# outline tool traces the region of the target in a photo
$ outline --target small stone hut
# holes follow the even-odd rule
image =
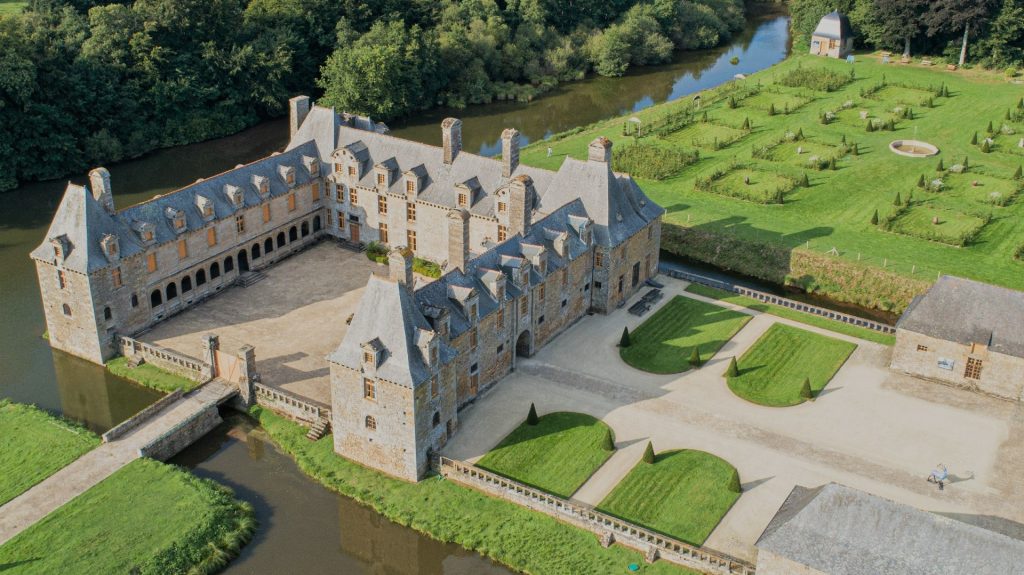
[[[1019,573],[1024,560],[1024,541],[976,525],[895,502],[835,483],[812,488],[795,486],[758,540],[757,575],[876,575],[880,574],[925,575],[996,574]]]
[[[844,58],[852,52],[854,37],[853,31],[847,16],[837,11],[833,11],[821,18],[811,37],[810,54],[838,58]]]
[[[1024,292],[951,276],[942,276],[926,293],[914,299],[897,323],[896,340],[890,366],[893,370],[928,379],[935,380],[1013,400],[1021,400],[1024,387]]]

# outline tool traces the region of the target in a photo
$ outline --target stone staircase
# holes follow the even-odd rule
[[[266,278],[266,275],[260,271],[249,271],[241,274],[235,283],[244,288],[252,285]]]
[[[330,422],[327,418],[321,417],[312,425],[306,436],[310,441],[316,441],[327,435],[330,431]]]

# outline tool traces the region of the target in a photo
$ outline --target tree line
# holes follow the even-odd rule
[[[837,9],[848,16],[857,35],[857,42],[860,46],[896,51],[908,55],[912,52],[943,56],[962,66],[968,62],[994,68],[1019,68],[1024,62],[1024,0],[790,0],[794,39],[806,43],[822,15]]]
[[[458,107],[500,99],[528,100],[563,81],[578,79],[591,72],[616,77],[632,67],[666,62],[674,50],[704,48],[719,44],[744,27],[744,0],[245,0],[144,0],[113,2],[90,0],[31,0],[23,13],[0,18],[0,190],[13,188],[21,181],[55,178],[101,164],[138,156],[151,150],[223,136],[283,113],[288,96],[308,92],[326,104],[386,121],[438,105]]]

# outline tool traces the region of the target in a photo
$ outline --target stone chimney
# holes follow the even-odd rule
[[[509,237],[518,234],[526,235],[531,225],[531,218],[534,205],[534,188],[532,180],[528,175],[522,174],[512,179],[509,185],[508,230]]]
[[[463,208],[449,212],[448,217],[448,269],[458,269],[464,272],[469,258],[469,212]]]
[[[290,137],[294,137],[297,132],[306,118],[310,110],[310,98],[307,96],[297,96],[289,99],[290,123]]]
[[[458,154],[462,149],[461,121],[455,118],[447,118],[441,123],[442,131],[443,157],[444,163],[449,165],[453,163]]]
[[[112,194],[109,170],[99,167],[89,172],[90,184],[91,190],[94,198],[109,214],[115,214],[115,209]]]
[[[389,273],[391,281],[396,281],[402,284],[411,292],[414,288],[413,263],[413,253],[406,246],[397,246],[390,251],[388,255],[389,261]]]
[[[588,160],[592,162],[601,162],[610,164],[612,155],[612,141],[603,136],[600,136],[591,142],[588,147]]]
[[[520,145],[519,132],[511,127],[503,131],[501,135],[502,145],[502,178],[510,178],[517,167],[519,162],[519,147]]]

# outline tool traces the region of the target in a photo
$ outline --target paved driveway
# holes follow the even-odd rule
[[[755,317],[701,369],[674,376],[658,376],[635,370],[620,360],[616,346],[624,324],[632,329],[643,321],[620,309],[608,316],[587,316],[531,359],[519,359],[516,372],[500,382],[460,418],[461,430],[445,448],[446,456],[471,460],[481,456],[524,419],[532,401],[541,413],[560,410],[580,411],[599,417],[614,429],[619,450],[573,497],[582,503],[597,504],[639,458],[648,439],[658,451],[683,448],[703,450],[725,458],[738,468],[745,492],[707,542],[708,546],[753,561],[754,543],[794,485],[814,486],[834,481],[931,511],[954,513],[965,519],[983,523],[987,515],[1024,522],[1024,489],[1016,479],[1024,470],[1024,420],[1020,406],[888,372],[889,348],[748,310]],[[767,408],[744,401],[730,392],[722,376],[731,356],[739,356],[774,322],[786,323],[858,343],[858,348],[816,402],[785,408]],[[947,464],[956,481],[941,492],[923,479],[938,461]],[[687,283],[669,279],[663,303],[682,291]]]

